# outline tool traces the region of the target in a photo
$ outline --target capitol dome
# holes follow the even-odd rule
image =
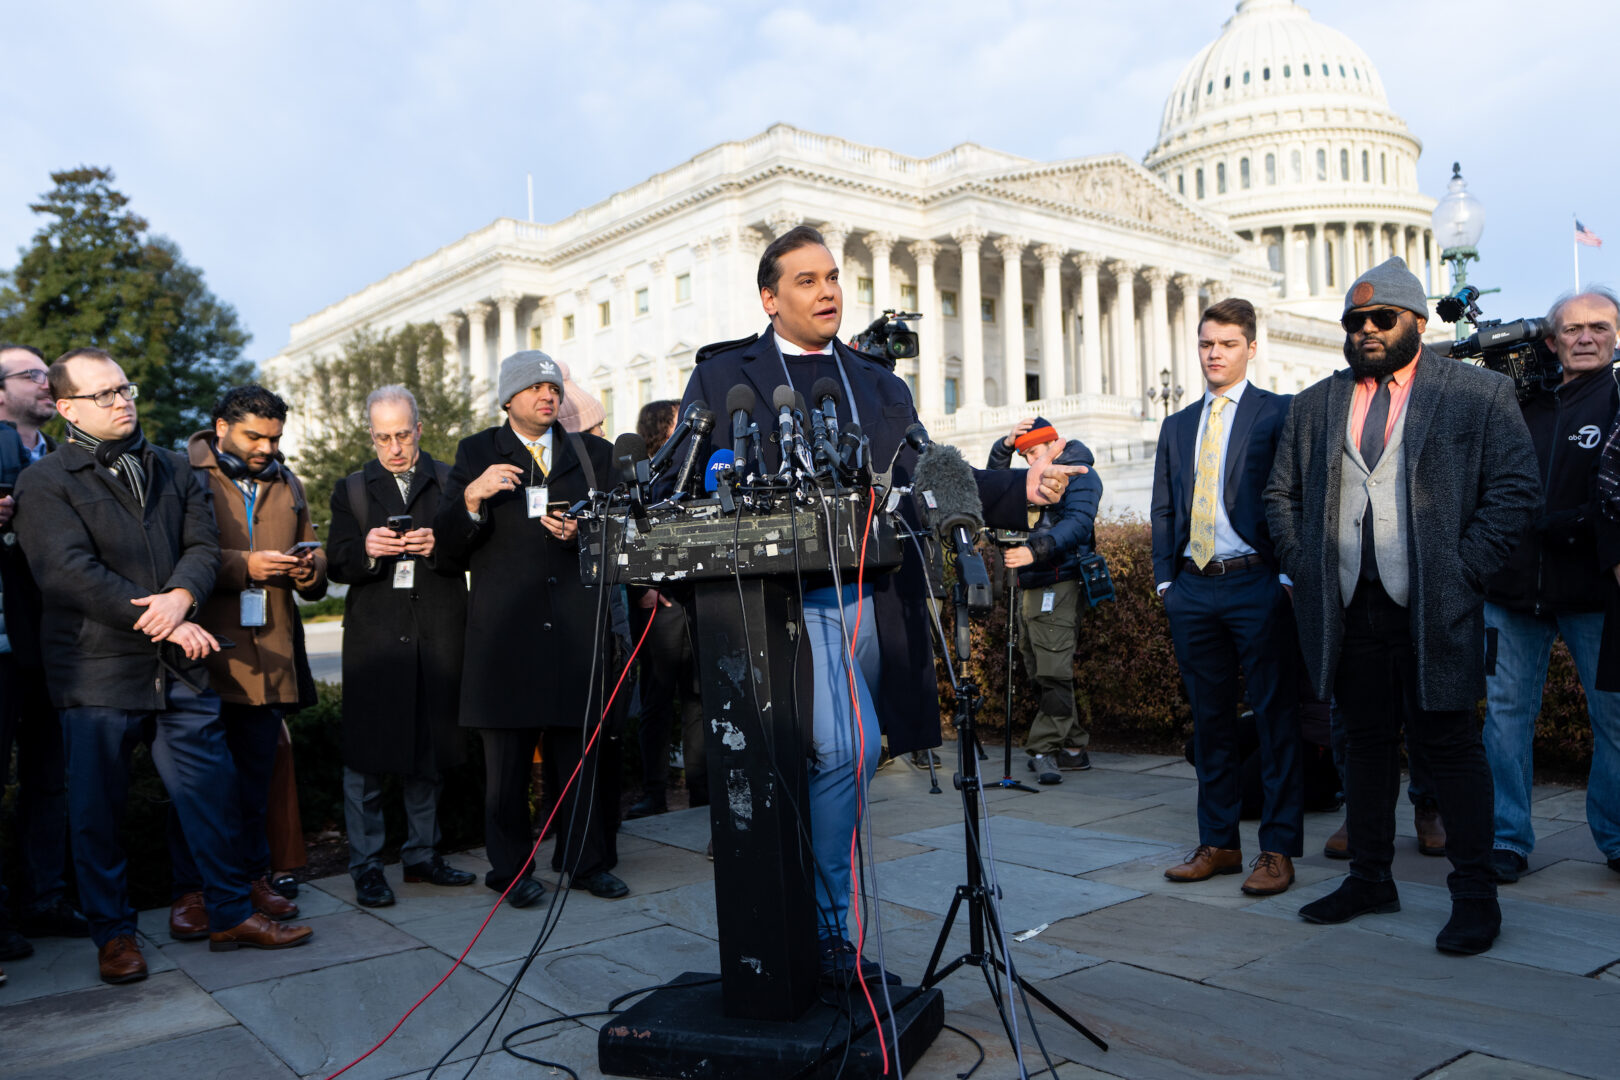
[[[1199,208],[1225,216],[1231,229],[1260,248],[1279,281],[1275,294],[1278,309],[1336,319],[1343,288],[1363,270],[1391,255],[1401,255],[1435,293],[1440,285],[1440,266],[1429,223],[1434,201],[1418,190],[1416,170],[1422,145],[1392,108],[1369,55],[1343,32],[1313,21],[1306,9],[1289,0],[1242,0],[1218,37],[1187,63],[1165,103],[1158,139],[1143,163],[1174,191]]]

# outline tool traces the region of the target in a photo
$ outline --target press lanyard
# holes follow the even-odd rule
[[[258,492],[258,483],[250,480],[250,486],[244,487],[237,485],[243,494],[247,516],[248,548],[250,552],[254,550],[254,543],[253,539],[254,527],[255,508]]]
[[[836,349],[836,342],[829,343],[830,352],[826,354],[815,353],[801,354],[801,356],[816,355],[830,355],[838,369],[844,387],[845,397],[850,409],[850,422],[858,425],[860,421],[858,408],[847,374]],[[779,344],[773,331],[772,338],[783,370],[787,385],[791,388],[793,384],[789,370]]]

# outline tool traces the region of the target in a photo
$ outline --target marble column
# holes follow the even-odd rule
[[[1077,388],[1082,393],[1102,393],[1102,325],[1098,275],[1100,259],[1090,252],[1081,252],[1071,257],[1081,274],[1080,299],[1082,338],[1080,354],[1080,379]]]
[[[835,222],[822,223],[819,230],[822,234],[829,251],[832,255],[839,270],[843,272],[845,261],[845,250],[850,229],[847,224]]]
[[[504,290],[493,297],[498,312],[499,344],[499,358],[503,359],[520,349],[517,337],[516,311],[521,299],[521,294]]]
[[[945,369],[942,325],[935,271],[935,264],[942,245],[930,240],[913,241],[907,246],[917,265],[917,281],[918,311],[923,317],[919,327],[920,351],[918,359],[918,411],[930,416],[943,416],[945,411],[944,389]]]
[[[467,363],[463,367],[463,379],[470,383],[475,374],[482,375],[490,364],[486,336],[486,320],[493,307],[488,302],[476,301],[463,306],[469,323],[469,350]]]
[[[1149,321],[1150,329],[1148,339],[1149,349],[1148,376],[1150,385],[1159,385],[1160,371],[1170,371],[1171,387],[1176,386],[1176,374],[1173,367],[1170,343],[1170,332],[1167,288],[1170,277],[1169,272],[1160,267],[1153,266],[1146,269],[1144,275],[1150,287]]]
[[[1002,315],[1003,343],[1002,384],[1002,404],[1021,405],[1027,401],[1025,382],[1025,335],[1023,322],[1022,251],[1027,242],[1020,237],[1000,236],[994,243],[1003,260]]]
[[[1134,264],[1120,260],[1114,260],[1109,263],[1109,269],[1116,281],[1115,326],[1115,370],[1118,374],[1118,386],[1112,389],[1115,394],[1130,398],[1140,397],[1143,391],[1141,376],[1141,361],[1137,347],[1134,276],[1137,268]]]
[[[1064,249],[1056,245],[1047,244],[1036,247],[1035,254],[1040,260],[1043,271],[1043,282],[1041,308],[1041,328],[1040,386],[1042,399],[1053,399],[1065,395],[1061,269]]]
[[[983,230],[969,227],[957,230],[952,236],[961,251],[961,281],[959,303],[959,313],[962,331],[961,382],[958,408],[971,411],[982,409],[985,403],[984,388],[983,327],[981,312],[981,292],[980,251],[985,235]]]
[[[1313,239],[1311,272],[1313,277],[1310,292],[1313,296],[1327,295],[1326,250],[1326,221],[1317,221],[1313,227],[1314,234]]]
[[[863,239],[872,256],[873,294],[873,308],[871,317],[875,319],[882,311],[895,307],[891,294],[891,253],[897,238],[894,234],[885,232],[868,232]]]
[[[1295,295],[1294,285],[1290,277],[1291,269],[1294,263],[1291,248],[1292,242],[1291,238],[1292,232],[1291,227],[1284,225],[1280,230],[1278,241],[1279,260],[1280,264],[1278,270],[1283,278],[1283,295],[1290,298]]]
[[[444,339],[444,359],[446,375],[463,370],[460,357],[459,334],[462,317],[459,313],[450,313],[438,319],[437,323]]]
[[[1256,317],[1256,340],[1257,346],[1255,358],[1248,368],[1248,377],[1254,385],[1266,387],[1265,379],[1270,368],[1268,323],[1269,309],[1257,305],[1255,309]]]
[[[1181,293],[1181,322],[1180,333],[1182,340],[1181,361],[1177,382],[1185,391],[1183,402],[1203,386],[1203,377],[1198,355],[1198,331],[1202,310],[1198,293],[1198,280],[1190,275],[1177,275],[1176,284]]]

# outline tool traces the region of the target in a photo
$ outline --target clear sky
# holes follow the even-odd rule
[[[285,344],[290,324],[502,215],[525,216],[525,173],[534,173],[536,220],[553,221],[726,140],[748,138],[777,121],[922,156],[968,141],[1044,161],[1118,151],[1139,159],[1154,142],[1164,100],[1182,67],[1235,10],[1231,0],[1060,0],[1056,2],[827,2],[811,7],[699,0],[658,3],[593,0],[403,2],[79,0],[72,5],[0,0],[5,45],[0,83],[0,266],[10,266],[39,224],[26,205],[50,186],[49,172],[82,164],[109,165],[154,231],[171,236],[255,336],[247,355],[264,360]],[[1312,16],[1354,37],[1376,63],[1394,108],[1423,141],[1422,190],[1438,198],[1456,159],[1488,214],[1475,281],[1505,289],[1484,302],[1488,316],[1534,315],[1571,283],[1572,212],[1609,244],[1581,251],[1583,280],[1620,284],[1620,210],[1613,193],[1620,170],[1612,60],[1620,33],[1620,6],[1603,0],[1315,0]]]

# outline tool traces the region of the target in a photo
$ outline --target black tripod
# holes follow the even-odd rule
[[[1004,745],[1004,773],[1002,779],[994,785],[1002,789],[1012,789],[1032,793],[1039,793],[1038,789],[1014,780],[1012,773],[1012,737],[1014,694],[1014,673],[1018,650],[1019,608],[1021,593],[1016,570],[1002,563],[1007,579],[1008,616],[1007,635]]]
[[[954,780],[962,795],[965,822],[967,883],[957,887],[920,985],[929,989],[963,966],[976,966],[983,974],[1006,1031],[1023,1066],[1012,1017],[1007,1010],[1017,1006],[1004,998],[996,978],[997,971],[1008,976],[1021,992],[1033,998],[1105,1052],[1109,1048],[1103,1040],[1017,973],[1003,947],[1004,938],[995,895],[986,882],[981,854],[979,817],[981,782],[977,755],[976,713],[981,701],[978,683],[964,675],[970,651],[967,629],[969,613],[965,590],[959,581],[954,588],[957,657],[964,674],[956,683],[954,720],[959,738],[959,773]],[[970,937],[969,950],[942,966],[938,966],[958,912],[966,903]],[[1032,1023],[1030,1027],[1044,1058],[1047,1051]],[[1049,1072],[1053,1067],[1048,1057],[1046,1062]]]

